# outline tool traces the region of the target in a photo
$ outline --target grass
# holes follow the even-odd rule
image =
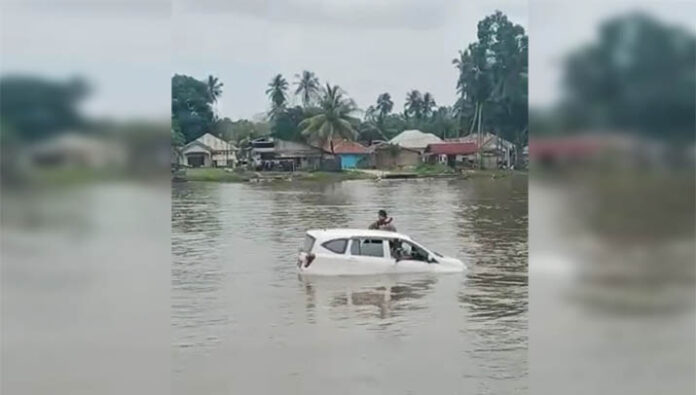
[[[203,181],[226,182],[241,182],[249,180],[238,173],[226,171],[221,168],[192,168],[190,169],[186,169],[185,174],[183,178],[189,181]]]

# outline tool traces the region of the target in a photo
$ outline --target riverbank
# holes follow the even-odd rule
[[[445,166],[438,166],[424,165],[411,170],[401,171],[371,170],[354,170],[335,172],[325,172],[321,171],[309,172],[300,171],[294,172],[265,172],[235,171],[219,168],[200,168],[186,169],[173,177],[174,181],[236,182],[285,182],[304,181],[327,182],[362,179],[399,179],[422,178],[485,178],[496,179],[505,178],[514,174],[525,173],[527,171],[493,170],[465,170],[457,171]]]

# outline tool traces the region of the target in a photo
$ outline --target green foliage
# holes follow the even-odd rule
[[[677,27],[669,26],[644,14],[633,14],[609,20],[602,25],[597,41],[571,54],[566,60],[564,81],[567,91],[563,106],[564,121],[569,128],[588,128],[617,129],[637,131],[644,135],[674,142],[693,141],[696,120],[694,116],[696,75],[693,68],[696,61],[696,38],[692,33]]]
[[[287,99],[288,82],[281,74],[277,74],[268,85],[266,92],[271,101],[271,109],[269,113],[272,120],[286,109]]]
[[[213,133],[226,141],[232,141],[238,144],[245,141],[270,134],[270,125],[265,122],[254,122],[244,119],[233,121],[228,118],[225,118],[216,122],[213,127]]]
[[[492,131],[519,145],[523,145],[526,139],[528,91],[527,81],[528,69],[528,39],[523,28],[509,21],[502,12],[498,11],[478,23],[478,40],[459,53],[459,57],[452,61],[459,72],[457,87],[459,97],[454,109],[461,131],[466,123],[472,131],[479,122],[481,130]]]
[[[2,135],[12,130],[15,139],[21,141],[31,141],[48,137],[67,129],[83,126],[85,122],[78,109],[78,104],[89,94],[89,89],[85,81],[79,78],[75,78],[64,82],[46,79],[33,76],[11,75],[0,78],[0,119],[2,119]]]
[[[301,129],[299,125],[308,115],[310,110],[306,110],[299,106],[295,106],[277,112],[272,120],[271,131],[272,136],[280,139],[294,141],[302,141]]]
[[[172,125],[183,136],[186,143],[192,141],[211,130],[215,117],[211,106],[213,102],[208,83],[197,80],[189,76],[175,74],[172,79]]]
[[[313,101],[316,100],[320,91],[320,86],[319,81],[315,74],[312,72],[306,70],[299,74],[295,75],[297,81],[294,83],[297,87],[294,94],[301,96],[303,106],[306,108],[313,104]]]
[[[307,140],[323,145],[331,140],[335,137],[341,137],[346,139],[353,140],[357,137],[356,127],[359,123],[359,120],[353,116],[357,109],[354,102],[350,99],[346,97],[340,87],[327,84],[322,93],[318,108],[313,110],[313,114],[301,122],[299,126],[302,130],[302,134]]]

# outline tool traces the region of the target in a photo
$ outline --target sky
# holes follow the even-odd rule
[[[450,61],[475,38],[477,22],[498,9],[526,28],[530,38],[530,105],[553,104],[558,98],[562,59],[568,52],[593,39],[598,23],[608,17],[638,8],[669,22],[694,30],[695,1],[653,1],[638,3],[634,1],[502,0],[174,0],[3,0],[0,16],[0,74],[29,73],[58,78],[80,75],[92,82],[95,91],[85,104],[85,110],[92,115],[122,118],[170,118],[170,77],[175,73],[183,73],[202,79],[213,73],[225,84],[218,108],[219,115],[234,119],[251,117],[268,110],[268,100],[264,92],[274,74],[281,73],[292,83],[295,74],[307,69],[315,72],[322,81],[340,85],[363,109],[374,103],[379,93],[390,92],[397,110],[402,110],[406,91],[413,89],[432,92],[438,104],[451,105],[455,98],[456,71]]]

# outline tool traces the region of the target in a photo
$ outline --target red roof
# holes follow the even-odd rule
[[[545,157],[549,156],[570,157],[583,157],[595,154],[600,151],[603,145],[599,139],[594,139],[583,136],[572,137],[563,137],[551,138],[533,139],[529,141],[529,153],[530,157]]]
[[[369,149],[359,143],[354,141],[342,140],[333,140],[333,152],[336,154],[365,154],[369,153]],[[324,148],[326,151],[331,152],[331,144],[327,143]]]
[[[461,142],[447,142],[445,143],[441,143],[429,144],[426,149],[427,154],[428,153],[440,155],[467,155],[472,154],[477,152],[477,147],[476,143],[470,142],[463,143]]]

